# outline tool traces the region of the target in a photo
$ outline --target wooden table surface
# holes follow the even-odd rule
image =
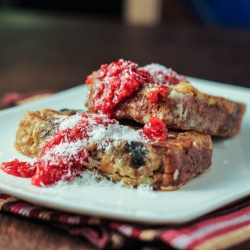
[[[0,11],[0,98],[5,93],[10,91],[21,92],[49,89],[59,91],[82,84],[88,74],[97,69],[103,64],[123,58],[136,62],[141,66],[154,62],[159,63],[172,68],[181,74],[250,88],[250,31],[238,30],[207,29],[203,27],[179,26],[161,26],[152,28],[140,27],[129,27],[117,22],[104,20],[86,19],[78,17],[70,17],[37,13],[29,13],[10,11]],[[7,214],[0,213],[0,249],[66,249],[95,249],[84,240],[41,222]],[[1,104],[0,109],[5,107]]]

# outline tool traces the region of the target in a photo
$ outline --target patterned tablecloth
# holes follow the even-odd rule
[[[130,223],[119,221],[108,220],[99,218],[61,212],[41,207],[5,194],[0,193],[0,205],[1,211],[15,214],[40,220],[46,221],[52,225],[67,231],[71,234],[85,238],[95,246],[101,249],[121,249],[132,245],[138,249],[167,249],[170,245],[174,249],[195,249],[199,250],[224,249],[249,249],[250,241],[250,197],[245,198],[216,211],[184,224],[174,225],[154,226]]]
[[[0,192],[0,207],[1,211],[48,222],[53,226],[63,229],[74,235],[85,238],[95,246],[101,249],[109,248],[116,249],[129,248],[130,245],[139,249],[156,250],[161,249],[194,249],[198,250],[223,249],[249,249],[250,243],[250,196],[230,204],[225,207],[184,224],[174,225],[155,226],[149,225],[130,223],[80,215],[61,212],[38,206]],[[4,102],[5,106],[15,105],[24,100],[31,97],[39,98],[45,94],[52,94],[46,91],[22,95],[8,93],[4,98]]]

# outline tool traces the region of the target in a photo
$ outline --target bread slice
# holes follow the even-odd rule
[[[14,147],[21,153],[31,157],[38,157],[44,144],[51,138],[53,137],[58,128],[60,120],[64,117],[75,114],[77,112],[74,110],[57,111],[49,109],[45,109],[40,111],[27,111],[21,119],[19,125],[16,135],[16,139],[14,143]]]
[[[115,182],[121,181],[128,185],[137,186],[141,184],[149,185],[156,189],[168,191],[177,189],[184,185],[188,180],[197,175],[201,174],[211,166],[212,152],[212,144],[210,136],[206,134],[201,134],[193,131],[187,132],[181,132],[169,131],[169,138],[165,141],[152,141],[145,143],[120,141],[116,143],[112,143],[107,153],[104,148],[98,148],[98,145],[94,143],[89,147],[91,156],[87,168],[92,171],[96,171],[100,174],[107,177]]]
[[[87,149],[89,153],[88,163],[85,167],[90,170],[97,172],[115,182],[121,181],[128,185],[137,186],[141,184],[151,185],[154,189],[167,190],[174,190],[179,188],[185,184],[191,178],[202,173],[210,167],[212,158],[212,141],[209,135],[191,131],[185,132],[169,131],[168,138],[163,141],[149,140],[145,141],[141,141],[134,139],[130,141],[121,139],[114,140],[109,138],[104,139],[101,143],[97,140],[91,140],[87,145]],[[60,115],[65,115],[56,111],[46,109],[46,110],[32,112],[30,111],[25,114],[21,120],[18,130],[15,145],[16,149],[25,154],[32,157],[39,157],[42,146],[53,136],[57,130],[61,119]],[[71,115],[70,110],[66,115]]]
[[[158,117],[165,123],[168,129],[171,129],[187,131],[194,131],[208,134],[212,136],[229,137],[236,135],[240,131],[242,120],[242,118],[246,108],[244,104],[233,102],[224,98],[213,96],[200,92],[189,83],[183,82],[171,87],[167,87],[166,94],[165,96],[158,95],[158,102],[151,102],[149,98],[150,93],[160,86],[156,84],[145,83],[129,97],[128,97],[116,105],[111,115],[114,118],[118,120],[125,119],[131,119],[142,124],[147,123],[151,117]],[[88,84],[89,92],[85,102],[88,112],[94,112],[93,104],[92,100],[94,92],[98,85],[98,81],[96,77],[96,71],[91,75],[92,83]]]

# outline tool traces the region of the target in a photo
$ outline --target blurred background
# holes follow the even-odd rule
[[[3,97],[8,92],[23,93],[42,90],[59,91],[82,84],[87,76],[93,71],[99,69],[100,65],[122,58],[136,62],[141,66],[154,62],[170,67],[181,74],[241,86],[249,87],[250,69],[250,0],[244,0],[86,0],[82,1],[78,0],[65,1],[55,0],[0,0],[0,96]],[[1,104],[1,108],[5,107]]]

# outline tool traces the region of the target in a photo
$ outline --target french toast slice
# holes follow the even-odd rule
[[[209,135],[191,131],[185,132],[169,131],[167,140],[161,141],[153,140],[141,141],[134,139],[130,141],[121,139],[114,140],[109,138],[104,139],[101,143],[97,140],[91,140],[87,145],[87,149],[89,153],[88,162],[84,168],[97,172],[115,182],[121,181],[127,185],[137,186],[141,184],[149,185],[158,190],[174,190],[179,188],[185,184],[188,180],[197,175],[201,174],[211,166],[212,154],[212,141]],[[53,110],[45,109],[46,110],[32,112],[30,111],[25,114],[21,120],[18,130],[15,145],[17,150],[31,157],[39,157],[43,145],[55,134],[58,129],[60,122],[65,115],[72,115],[71,111],[61,113]],[[132,127],[131,130],[136,130]]]
[[[73,110],[57,111],[50,109],[44,109],[40,111],[27,111],[21,119],[19,125],[16,135],[16,139],[14,143],[14,147],[20,152],[25,155],[32,157],[38,157],[44,144],[51,138],[53,137],[58,128],[61,117],[61,119],[66,116],[74,115],[77,111]]]
[[[243,116],[246,108],[245,104],[234,102],[224,98],[210,95],[200,92],[188,82],[182,82],[178,84],[167,88],[165,96],[158,95],[158,102],[150,102],[149,94],[160,86],[152,83],[145,83],[136,91],[130,96],[120,102],[115,106],[111,115],[114,118],[118,120],[125,119],[131,119],[139,123],[144,124],[148,122],[151,117],[158,117],[166,124],[167,128],[171,129],[187,131],[194,131],[202,133],[206,133],[212,136],[231,137],[239,133],[241,126]],[[92,83],[88,85],[89,92],[85,101],[85,105],[90,113],[95,112],[92,100],[95,89],[98,88],[98,81],[96,77],[96,71],[91,76]]]
[[[137,186],[143,184],[152,186],[156,190],[168,191],[177,189],[186,184],[187,181],[197,175],[201,174],[211,166],[212,152],[212,145],[211,138],[208,134],[203,134],[192,131],[188,132],[183,132],[169,131],[169,135],[167,141],[151,141],[146,143],[119,141],[114,144],[112,143],[107,153],[104,148],[98,148],[97,144],[92,144],[89,148],[91,156],[87,168],[92,171],[96,171],[100,174],[107,177],[115,182],[121,181],[127,185]]]

